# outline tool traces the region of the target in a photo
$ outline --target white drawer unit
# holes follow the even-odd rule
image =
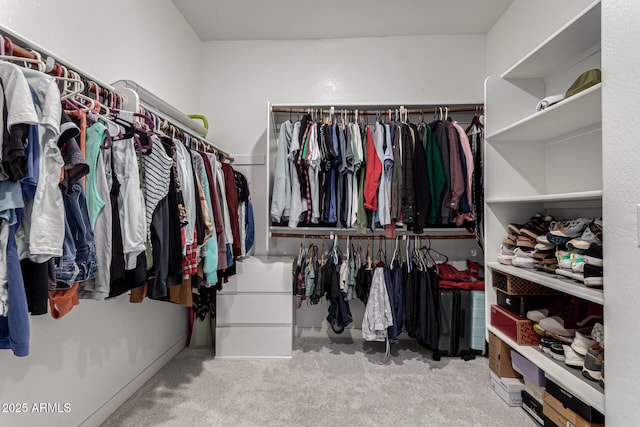
[[[291,273],[292,259],[287,257],[252,257],[237,264],[238,275],[233,277],[218,294],[215,347],[216,357],[223,358],[253,358],[272,357],[289,358],[292,354],[293,330],[293,309],[291,285]]]

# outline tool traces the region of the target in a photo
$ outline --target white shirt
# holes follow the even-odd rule
[[[183,199],[187,217],[187,223],[185,227],[185,237],[187,245],[193,245],[194,237],[196,218],[196,191],[193,179],[193,171],[191,155],[187,147],[179,140],[173,140],[176,147],[177,166]],[[197,198],[199,203],[199,194]]]

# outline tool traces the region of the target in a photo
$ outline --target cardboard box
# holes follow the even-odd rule
[[[540,308],[550,303],[554,297],[550,296],[538,296],[516,295],[510,295],[505,292],[498,289],[497,292],[497,304],[506,309],[517,316],[525,318],[528,311]]]
[[[546,383],[546,391],[554,398],[562,404],[563,406],[568,408],[587,421],[593,423],[604,423],[604,415],[572,394],[572,393],[561,386],[548,377]]]
[[[528,393],[527,393],[526,389],[521,392],[522,398],[522,407],[525,412],[537,423],[542,426],[544,424],[543,415],[543,403],[539,401]]]
[[[500,397],[504,401],[510,406],[522,406],[522,397],[521,393],[524,388],[524,384],[521,380],[513,378],[500,378],[493,372],[491,372],[491,387]]]
[[[497,305],[491,305],[491,325],[497,328],[519,345],[524,346],[539,346],[540,336],[533,330],[533,326],[531,321],[520,317]]]
[[[491,370],[496,373],[498,377],[509,378],[521,378],[521,375],[514,370],[512,366],[511,353],[511,347],[496,336],[493,333],[489,332],[489,365]]]
[[[604,427],[604,423],[593,423],[588,421],[581,417],[575,412],[565,406],[558,400],[546,391],[544,392],[543,415],[555,425],[559,427],[571,426],[576,427]]]
[[[520,354],[514,350],[511,350],[512,365],[515,371],[521,374],[525,378],[538,387],[544,387],[546,382],[544,371]]]

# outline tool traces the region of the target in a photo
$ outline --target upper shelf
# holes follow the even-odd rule
[[[567,193],[556,193],[537,195],[525,196],[503,197],[487,198],[484,202],[493,204],[496,203],[551,203],[556,202],[579,201],[602,200],[602,190],[593,190],[591,191],[586,191]]]
[[[583,12],[547,39],[521,60],[500,76],[505,79],[532,78],[540,78],[553,73],[560,66],[590,48],[600,43],[601,35],[601,9],[600,0],[593,3]]]
[[[576,281],[559,276],[533,270],[501,264],[496,262],[488,262],[487,266],[495,270],[525,279],[537,283],[546,287],[560,291],[601,305],[604,304],[604,295],[602,289],[588,287]]]
[[[540,112],[536,112],[529,116],[495,132],[486,138],[491,141],[546,141],[556,137],[569,134],[575,131],[601,122],[602,99],[601,101],[602,83],[599,83]]]

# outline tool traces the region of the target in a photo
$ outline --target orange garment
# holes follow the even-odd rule
[[[130,294],[130,303],[141,303],[145,299],[147,292],[147,286],[145,283],[144,285],[131,289]]]
[[[51,310],[51,314],[54,319],[59,319],[61,318],[72,310],[73,306],[79,305],[78,290],[79,284],[75,283],[69,290],[57,290],[49,293],[49,302]]]

